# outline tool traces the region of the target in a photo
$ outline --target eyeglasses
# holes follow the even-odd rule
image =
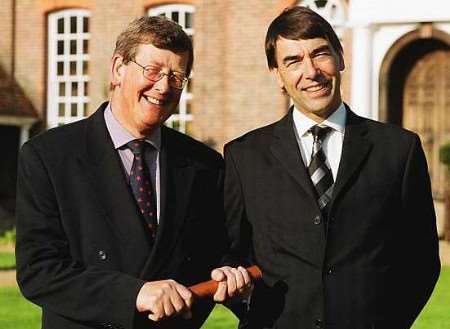
[[[188,82],[188,78],[181,74],[172,72],[168,73],[162,72],[160,67],[150,65],[144,66],[138,63],[133,60],[129,60],[134,63],[143,69],[143,76],[147,79],[153,82],[156,82],[162,79],[166,75],[168,78],[169,86],[177,89],[181,90],[185,87]]]

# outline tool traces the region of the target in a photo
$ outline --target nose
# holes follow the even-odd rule
[[[169,93],[171,86],[170,88],[169,81],[169,74],[168,74],[161,72],[162,77],[157,81],[154,84],[154,88],[161,94],[165,94]]]
[[[304,65],[303,69],[304,73],[303,73],[306,78],[313,79],[317,76],[318,72],[318,70],[315,63],[314,62],[310,57],[305,57],[304,60],[303,65]]]

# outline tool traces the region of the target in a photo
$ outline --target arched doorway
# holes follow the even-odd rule
[[[438,229],[442,235],[446,216],[444,202],[448,186],[447,168],[439,160],[439,147],[450,141],[450,36],[442,32],[433,29],[431,25],[426,24],[420,29],[406,35],[394,44],[386,56],[383,63],[380,78],[380,118],[384,121],[394,123],[419,134],[426,154],[438,218]]]

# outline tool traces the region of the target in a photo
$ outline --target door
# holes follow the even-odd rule
[[[421,139],[427,159],[432,183],[433,195],[434,199],[439,200],[444,199],[448,181],[446,181],[446,167],[439,160],[439,147],[446,143],[450,142],[450,50],[435,50],[418,59],[407,77],[403,94],[403,126],[408,129],[417,132]]]

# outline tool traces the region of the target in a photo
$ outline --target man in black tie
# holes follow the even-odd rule
[[[92,329],[96,328],[125,329],[171,328],[192,329],[199,328],[212,309],[213,301],[195,301],[187,286],[210,278],[211,271],[218,265],[226,245],[223,209],[223,161],[220,155],[194,139],[162,125],[175,110],[192,68],[193,53],[191,40],[178,24],[161,17],[143,17],[132,22],[118,37],[111,65],[111,101],[103,104],[91,117],[75,123],[50,130],[28,141],[20,151],[17,198],[17,279],[23,295],[42,308],[42,325],[44,329]],[[239,290],[244,290],[250,283],[245,269],[224,267],[216,270],[215,278],[221,282],[217,294],[222,298]]]
[[[359,329],[405,329],[410,327],[430,296],[440,270],[435,218],[426,161],[419,138],[415,133],[358,116],[342,101],[340,92],[341,74],[345,67],[342,47],[332,27],[320,16],[308,8],[297,6],[284,11],[271,23],[266,36],[266,52],[269,68],[275,75],[281,90],[292,98],[293,105],[285,117],[273,124],[253,131],[225,145],[225,209],[229,234],[232,239],[228,260],[230,264],[257,263],[263,272],[263,282],[256,285],[251,297],[249,311],[243,324],[253,329],[264,328],[290,329],[294,328]]]

